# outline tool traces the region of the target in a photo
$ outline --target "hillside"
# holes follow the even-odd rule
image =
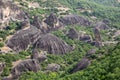
[[[119,63],[120,41],[119,43],[120,37],[120,1],[118,0],[1,0],[0,3],[0,80],[119,80],[120,72],[119,73],[120,67]]]

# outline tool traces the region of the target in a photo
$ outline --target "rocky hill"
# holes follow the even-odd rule
[[[119,72],[120,68],[119,61],[119,50],[120,42],[119,44],[120,36],[119,32],[120,26],[120,12],[120,7],[119,0],[61,0],[1,0],[0,3],[0,80],[58,80],[80,80],[78,79],[85,80],[119,80],[120,73]]]

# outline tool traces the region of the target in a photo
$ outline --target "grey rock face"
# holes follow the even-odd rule
[[[68,15],[64,17],[59,19],[64,25],[73,25],[77,24],[79,25],[88,26],[92,24],[90,23],[89,20],[86,19],[77,15]]]
[[[60,65],[53,63],[52,64],[48,64],[47,68],[46,69],[47,71],[51,71],[56,72],[54,71],[59,71],[60,67]]]
[[[67,32],[66,36],[67,34],[68,38],[73,39],[78,39],[79,37],[78,33],[77,32],[74,28],[72,28]]]
[[[89,35],[83,35],[85,36],[80,36],[80,40],[85,42],[90,43],[92,42],[92,37]]]
[[[8,25],[10,21],[23,21],[27,19],[28,19],[28,18],[25,13],[25,12],[22,11],[19,7],[14,4],[12,4],[14,3],[10,1],[6,1],[0,0],[0,23],[4,25],[2,25],[3,27],[0,27],[1,28],[5,27],[3,26],[6,25]]]
[[[21,30],[14,34],[14,35],[11,39],[6,42],[7,46],[14,50],[14,51],[19,52],[27,49],[28,47],[29,49],[29,45],[34,44],[40,37],[41,32],[36,28],[33,26],[31,26],[31,27],[25,30]]]
[[[46,19],[45,21],[49,26],[54,27],[55,27],[55,25],[58,21],[58,20],[57,16],[53,13],[51,13]]]
[[[36,42],[35,47],[36,45],[36,49],[40,49],[44,51],[47,51],[47,53],[56,54],[64,54],[70,52],[72,49],[72,47],[70,46],[62,40],[55,36],[51,34],[47,34],[43,36]]]
[[[102,46],[102,41],[99,30],[98,28],[94,28],[94,32],[95,40],[95,46],[100,47]]]
[[[88,67],[90,63],[90,60],[88,58],[84,58],[79,62],[77,64],[71,72],[73,73],[84,69]]]
[[[96,22],[95,28],[99,29],[100,30],[107,30],[111,28],[106,24],[103,22],[98,22],[97,24]]]
[[[38,60],[39,63],[45,61],[47,58],[48,57],[44,54],[40,54],[37,49],[33,49],[31,56],[31,59],[35,59]]]
[[[27,59],[29,60],[25,60],[20,63],[14,67],[11,71],[12,77],[13,79],[17,79],[23,72],[31,71],[36,72],[40,70],[40,66],[38,61],[35,59]]]

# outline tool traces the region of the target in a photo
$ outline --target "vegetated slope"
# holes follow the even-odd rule
[[[120,7],[120,5],[119,0],[87,0],[89,1],[93,1],[99,4],[105,5],[108,6],[116,7]]]
[[[74,47],[75,44],[75,49],[74,51],[64,55],[60,55],[48,54],[47,57],[47,61],[46,61],[41,64],[42,68],[42,71],[36,73],[32,72],[28,72],[23,74],[20,78],[20,80],[27,80],[25,79],[32,80],[80,80],[78,79],[85,80],[92,80],[92,79],[96,80],[100,79],[101,80],[115,80],[115,79],[119,80],[120,73],[119,72],[119,47],[119,43],[114,49],[113,47],[109,48],[109,46],[102,47],[102,48],[97,51],[95,55],[90,56],[92,62],[90,66],[84,70],[71,74],[70,71],[84,56],[89,49],[91,49],[96,48],[96,47],[89,44],[81,41],[79,40],[73,40],[69,39],[66,35],[66,33],[69,29],[74,27],[77,31],[85,32],[93,37],[94,37],[93,32],[93,26],[87,26],[89,27],[77,25],[67,26],[62,30],[59,30],[51,32],[51,33],[55,35]],[[109,21],[109,26],[113,28],[120,28],[120,23],[119,17],[120,19],[120,14],[119,3],[118,3],[114,0],[105,0],[101,2],[100,0],[26,0],[24,1],[16,0],[14,1],[19,1],[21,8],[22,9],[29,14],[30,22],[34,21],[33,20],[33,16],[39,16],[41,20],[44,20],[45,16],[51,13],[52,12],[56,13],[58,17],[61,17],[65,15],[72,14],[77,14],[81,16],[85,17],[91,21],[91,22],[95,23],[102,20],[106,20]],[[1,75],[2,77],[10,75],[10,71],[12,67],[12,62],[16,61],[20,59],[26,59],[31,53],[31,46],[27,51],[23,51],[18,54],[9,54],[3,55],[5,54],[0,54],[0,61],[6,63],[6,67],[4,69],[2,74]],[[2,47],[3,46],[7,36],[11,34],[12,34],[17,30],[15,29],[20,27],[20,23],[18,22],[13,22],[9,24],[8,29],[7,29],[0,31],[0,38],[1,38],[5,39],[1,43]],[[47,72],[46,70],[46,66],[51,63],[55,63],[60,65],[60,70],[57,72]],[[110,31],[104,30],[106,31],[101,31],[103,40],[111,40],[111,33],[109,36],[105,34],[109,32]],[[31,2],[31,1],[39,3],[39,7],[35,8],[29,8],[28,4],[26,1]],[[112,1],[114,1],[115,2],[113,5]],[[14,30],[13,32],[11,31]]]

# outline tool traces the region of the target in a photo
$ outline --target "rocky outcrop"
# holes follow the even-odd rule
[[[71,71],[71,73],[73,73],[84,69],[88,67],[91,63],[91,58],[90,60],[91,55],[95,54],[96,53],[96,49],[93,49],[89,50],[86,54],[75,66]]]
[[[77,15],[68,15],[59,19],[64,25],[76,25],[74,24],[80,25],[87,26],[91,25],[91,22],[88,20],[84,18]]]
[[[101,22],[96,23],[95,28],[99,29],[99,30],[107,30],[111,28],[107,25],[107,22],[104,21],[104,22],[101,21]],[[105,23],[104,23],[105,22]],[[106,23],[106,24],[105,24]]]
[[[23,72],[31,71],[36,72],[40,70],[40,66],[38,61],[35,59],[27,59],[29,60],[25,60],[21,62],[17,65],[11,70],[11,74],[13,79],[17,79]]]
[[[38,29],[33,26],[30,27],[30,28],[23,30],[21,30],[14,34],[14,36],[6,42],[7,46],[14,50],[14,51],[18,52],[28,49],[30,45],[35,43],[40,37],[41,35],[40,36],[41,33]]]
[[[84,42],[91,43],[93,41],[91,36],[89,35],[82,35],[84,36],[80,36],[80,40]]]
[[[102,41],[99,30],[98,28],[94,28],[94,32],[95,40],[95,46],[100,47],[102,46]]]
[[[0,0],[0,24],[1,22],[3,27],[0,27],[1,28],[2,28],[6,25],[8,25],[10,21],[23,21],[29,18],[27,17],[25,12],[22,11],[19,7],[14,4],[12,3],[14,2],[8,1]]]
[[[34,16],[34,18],[32,24],[34,26],[41,30],[43,33],[46,33],[46,29],[44,28],[41,20],[40,20],[38,16]]]
[[[57,16],[53,13],[52,13],[46,18],[45,23],[47,23],[49,26],[54,27],[55,27],[55,24],[57,24],[58,20]]]
[[[58,29],[63,27],[63,24],[59,22],[58,18],[57,17],[54,13],[51,13],[45,20],[44,22],[41,21],[38,16],[35,16],[33,21],[32,24],[34,26],[41,30],[41,32],[45,34],[46,33],[48,33],[52,31],[58,30]]]
[[[31,56],[31,59],[35,59],[39,61],[39,63],[42,62],[47,59],[47,58],[46,54],[38,53],[40,52],[36,49],[33,49]]]
[[[60,28],[64,27],[64,26],[59,20],[57,16],[53,13],[52,13],[43,21],[48,25],[47,28],[48,31],[46,32],[54,31],[59,29]]]
[[[78,63],[77,64],[71,72],[72,73],[82,70],[86,68],[90,65],[90,60],[88,58],[84,58]]]
[[[60,65],[59,64],[51,63],[50,65],[49,63],[46,69],[48,71],[53,71],[51,72],[59,71],[60,67]]]
[[[78,39],[79,37],[79,35],[77,31],[73,28],[72,28],[67,32],[66,36],[67,34],[68,38],[73,39]]]
[[[64,54],[69,52],[72,51],[72,47],[70,46],[62,40],[55,36],[51,34],[47,34],[43,36],[36,42],[35,47],[36,45],[36,49],[40,49],[44,51],[47,51],[47,53],[54,54]]]

